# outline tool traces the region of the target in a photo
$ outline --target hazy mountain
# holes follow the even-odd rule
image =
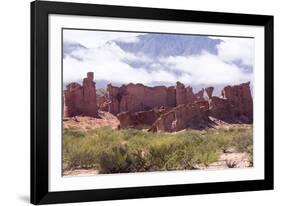
[[[128,59],[123,59],[123,62],[127,63],[132,67],[136,69],[140,68],[145,69],[148,71],[156,70],[160,68],[169,71],[175,75],[181,75],[181,72],[177,70],[162,62],[161,58],[172,56],[179,56],[200,55],[204,50],[212,54],[217,54],[217,45],[220,44],[221,40],[212,39],[206,36],[181,35],[179,34],[170,35],[162,34],[146,34],[137,36],[138,41],[130,42],[115,40],[106,43],[110,44],[113,42],[126,52],[132,53],[136,55],[145,56],[150,58],[153,62],[150,62],[141,58],[136,60]]]
[[[63,44],[63,58],[64,58],[68,55],[73,58],[78,59],[76,60],[82,61],[82,59],[73,54],[74,51],[83,50],[87,50],[88,48],[76,42],[72,42],[64,41]]]
[[[122,41],[114,40],[115,43],[126,52],[130,52],[136,54],[143,54],[148,56],[152,58],[159,57],[176,56],[180,56],[195,55],[199,54],[204,50],[208,52],[213,54],[217,54],[217,46],[222,40],[218,40],[212,39],[206,36],[179,35],[175,34],[176,35],[154,34],[148,34],[144,35],[138,35],[138,41],[134,42],[126,42]]]

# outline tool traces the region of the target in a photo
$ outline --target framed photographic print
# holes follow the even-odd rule
[[[146,8],[55,2],[36,1],[31,3],[31,204],[43,204],[168,196],[234,192],[273,189],[273,16]]]

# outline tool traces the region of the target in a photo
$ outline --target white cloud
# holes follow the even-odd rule
[[[82,80],[85,76],[88,71],[93,71],[95,75],[95,80],[105,80],[110,82],[121,83],[130,83],[128,82],[137,83],[150,84],[154,81],[163,81],[172,83],[176,82],[176,78],[168,72],[163,70],[156,70],[148,72],[145,68],[141,68],[135,69],[121,60],[124,59],[137,59],[142,57],[138,57],[130,53],[125,52],[121,49],[115,44],[111,43],[101,47],[84,51],[77,51],[72,54],[83,58],[83,61],[78,61],[70,57],[66,57],[63,61],[64,81],[68,82]],[[142,61],[152,61],[144,56]]]
[[[120,32],[110,32],[102,31],[82,30],[63,30],[63,40],[66,41],[73,42],[77,42],[89,48],[95,48],[103,45],[107,42],[111,40],[116,40],[130,42],[136,41],[139,39],[135,36],[140,35],[140,33]]]
[[[64,34],[64,40],[75,41],[92,49],[75,51],[71,54],[78,57],[83,61],[79,61],[69,56],[63,59],[64,82],[81,81],[89,71],[93,71],[95,75],[95,80],[103,80],[114,83],[142,83],[147,85],[151,85],[156,82],[163,82],[174,86],[177,80],[186,84],[197,85],[206,84],[204,85],[225,84],[237,84],[242,82],[251,81],[252,77],[252,73],[244,73],[242,68],[231,62],[239,60],[246,65],[253,65],[253,48],[254,44],[252,39],[222,38],[223,42],[218,45],[218,55],[211,54],[207,52],[203,52],[199,55],[170,57],[156,60],[152,59],[145,55],[138,55],[124,51],[113,42],[105,44],[107,42],[114,39],[115,40],[130,42],[138,41],[137,33],[103,32],[84,32],[73,30],[66,30]],[[144,66],[148,64],[150,69],[144,68],[134,68],[122,60],[137,61],[145,62]],[[176,70],[181,75],[174,75]]]
[[[221,38],[221,37],[217,39],[220,39],[224,41],[217,46],[218,50],[218,57],[227,62],[241,61],[242,64],[250,66],[253,66],[254,62],[254,39],[250,38],[239,38],[225,37]]]
[[[239,67],[234,64],[229,64],[225,62],[217,56],[204,51],[201,55],[192,56],[186,57],[171,57],[161,60],[174,66],[174,68],[181,71],[187,75],[179,77],[179,81],[192,84],[192,85],[205,84],[235,84],[251,80],[251,74],[247,74],[243,73]]]
[[[72,58],[68,57],[64,59],[64,80],[68,82],[82,80],[88,71],[94,71],[96,80],[104,80],[115,83],[141,83],[150,85],[154,82],[165,82],[174,85],[176,81],[180,81],[186,84],[196,85],[203,84],[235,84],[251,80],[251,74],[244,74],[240,68],[233,64],[229,64],[220,59],[219,57],[206,52],[201,55],[185,57],[171,57],[159,60],[162,64],[181,72],[183,75],[177,76],[172,72],[167,71],[162,68],[160,64],[154,64],[154,69],[149,71],[144,68],[134,68],[122,61],[122,59],[133,59],[131,60],[142,58],[129,53],[125,52],[116,45],[117,44],[112,43],[96,49],[86,50],[88,51],[73,52],[76,56],[83,57],[83,61],[78,61]],[[151,62],[152,60],[145,57],[141,60]]]

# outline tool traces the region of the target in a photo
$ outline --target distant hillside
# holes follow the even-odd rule
[[[133,42],[126,42],[115,40],[114,41],[117,45],[125,51],[133,53],[141,53],[146,55],[150,57],[157,57],[178,56],[183,56],[200,54],[203,50],[215,54],[217,53],[217,46],[222,40],[215,40],[210,38],[206,36],[179,35],[150,34],[145,35],[139,35],[138,37],[139,41]]]

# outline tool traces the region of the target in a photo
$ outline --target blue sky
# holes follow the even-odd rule
[[[185,84],[199,87],[201,86],[237,84],[243,82],[252,81],[254,64],[254,39],[248,38],[220,37],[168,34],[137,33],[125,32],[91,31],[83,30],[63,30],[64,49],[63,68],[64,84],[74,81],[81,81],[88,71],[93,71],[95,74],[95,80],[97,83],[97,87],[103,87],[109,82],[117,85],[131,83],[142,83],[146,85],[175,85],[177,80]]]

